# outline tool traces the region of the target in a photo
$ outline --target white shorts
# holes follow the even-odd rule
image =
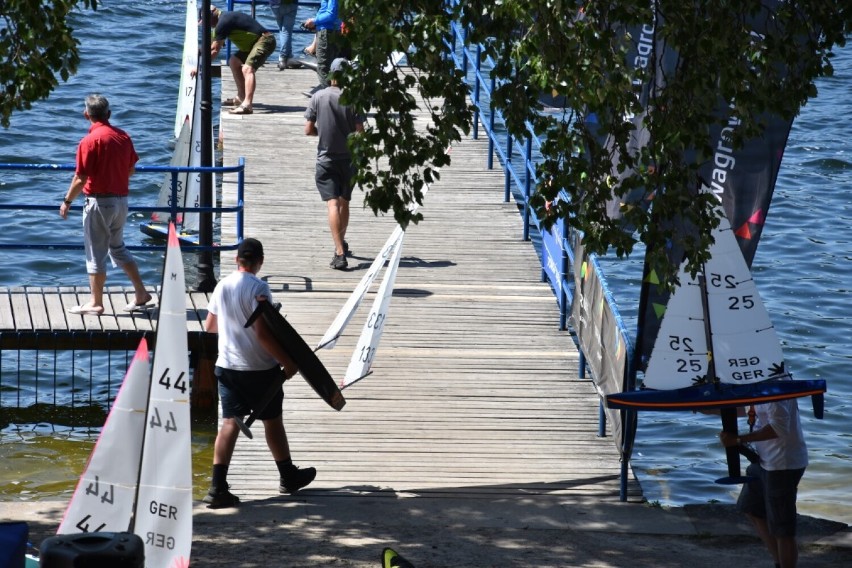
[[[83,219],[84,247],[85,246],[87,274],[101,274],[106,272],[106,261],[108,256],[114,267],[121,266],[134,262],[134,258],[126,248],[123,239],[123,230],[128,212],[128,198],[124,196],[105,196],[101,197],[86,197]]]

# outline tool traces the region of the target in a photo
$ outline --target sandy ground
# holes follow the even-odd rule
[[[418,568],[439,567],[691,567],[747,566],[771,568],[773,564],[746,522],[728,505],[709,504],[668,509],[633,503],[585,503],[555,496],[504,499],[439,497],[390,498],[372,495],[314,495],[306,494],[244,503],[237,509],[212,511],[199,504],[195,507],[192,566],[285,567],[334,566],[352,568],[379,567],[382,548],[391,546]],[[800,566],[815,568],[852,566],[852,534],[845,524],[800,515]],[[32,543],[53,535],[66,503],[55,502],[17,503],[0,503],[0,519],[28,521]]]

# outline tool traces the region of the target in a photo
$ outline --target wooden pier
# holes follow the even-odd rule
[[[503,175],[499,170],[486,170],[487,141],[468,139],[450,149],[453,161],[429,191],[421,209],[426,219],[407,230],[386,328],[373,365],[373,374],[343,391],[348,403],[340,413],[328,408],[298,376],[285,385],[284,418],[295,463],[318,468],[317,480],[301,495],[375,492],[392,496],[409,493],[523,496],[567,493],[613,501],[618,501],[620,460],[611,437],[597,437],[599,399],[591,382],[578,379],[578,353],[570,333],[558,330],[558,310],[551,288],[539,280],[540,266],[532,244],[522,240],[522,223],[515,204],[502,202]],[[226,167],[245,156],[245,234],[263,241],[267,257],[262,271],[284,313],[310,344],[315,346],[395,227],[392,216],[377,216],[362,207],[363,193],[356,189],[347,239],[354,254],[346,272],[329,269],[333,248],[323,204],[314,185],[316,138],[303,135],[306,91],[316,84],[316,73],[305,69],[280,71],[268,63],[259,72],[253,115],[221,115],[221,133]],[[233,492],[245,500],[264,500],[277,495],[278,476],[257,423],[254,440],[240,438],[229,477]],[[334,349],[317,352],[334,377],[343,376],[378,285],[378,280]],[[234,204],[236,182],[225,176],[223,205]],[[236,94],[228,72],[222,77],[222,98]],[[224,240],[233,240],[233,218],[223,220]],[[628,485],[631,501],[642,497],[633,478]],[[222,257],[223,274],[233,262]]]

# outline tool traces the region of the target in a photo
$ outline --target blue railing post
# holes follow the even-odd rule
[[[480,105],[481,75],[481,45],[476,45],[476,55],[475,70],[473,96],[474,109],[473,139],[478,139],[480,114],[479,105]]]
[[[492,107],[489,112],[489,146],[487,166],[489,170],[493,169],[493,160],[495,148],[495,138],[494,134],[495,118],[495,112]],[[489,97],[490,99],[496,89],[496,80],[494,76],[490,76],[490,93]],[[509,201],[507,197],[505,201]]]
[[[512,166],[513,144],[513,137],[508,131],[506,135],[505,162],[504,167],[504,202],[507,203],[510,201]]]
[[[532,161],[532,138],[528,133],[525,146],[524,183],[524,200],[523,223],[523,240],[530,241],[530,212],[531,178],[531,168],[534,167]]]
[[[169,202],[170,208],[169,212],[171,221],[177,223],[178,202],[177,198],[178,180],[178,172],[174,170],[171,174],[171,189]]]
[[[244,235],[244,179],[245,157],[240,157],[238,161],[239,167],[237,178],[237,196],[238,200],[237,205],[237,241],[242,242]]]

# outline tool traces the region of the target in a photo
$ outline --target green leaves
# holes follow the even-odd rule
[[[30,108],[33,101],[46,98],[58,83],[57,74],[63,82],[76,71],[79,60],[77,49],[78,42],[72,36],[72,30],[67,22],[68,13],[79,4],[96,10],[97,0],[55,0],[51,2],[34,2],[27,0],[4,0],[0,12],[0,126],[9,127],[11,112]]]
[[[378,214],[391,211],[403,227],[422,218],[408,207],[421,201],[423,184],[433,181],[438,168],[449,163],[448,147],[471,130],[473,115],[464,78],[445,51],[452,38],[451,20],[459,21],[467,32],[458,40],[482,47],[481,60],[489,63],[497,84],[490,104],[504,116],[507,130],[515,137],[526,137],[529,124],[542,143],[533,206],[545,223],[564,218],[584,235],[584,243],[591,251],[628,255],[639,241],[646,244],[661,277],[671,283],[677,268],[665,255],[663,244],[681,246],[695,267],[705,257],[718,200],[699,193],[698,167],[712,157],[711,133],[725,125],[731,114],[741,122],[731,135],[733,147],[762,135],[767,116],[793,117],[815,92],[814,79],[831,74],[830,49],[845,42],[852,20],[852,8],[840,0],[774,2],[775,16],[767,17],[761,0],[657,0],[619,0],[603,3],[556,0],[474,0],[443,2],[435,0],[363,0],[349,3],[342,17],[353,24],[350,39],[359,66],[350,72],[345,101],[373,117],[366,132],[351,139],[359,171],[355,180],[366,192],[365,202]],[[565,112],[541,114],[540,93],[564,96]],[[392,51],[406,51],[412,67],[389,71],[384,68]],[[759,24],[770,32],[753,34],[754,18],[768,18]],[[418,109],[428,114],[428,121],[413,118]],[[561,190],[570,198],[552,203]],[[611,209],[621,210],[622,219],[612,218]],[[685,225],[695,228],[689,235],[678,228]]]

